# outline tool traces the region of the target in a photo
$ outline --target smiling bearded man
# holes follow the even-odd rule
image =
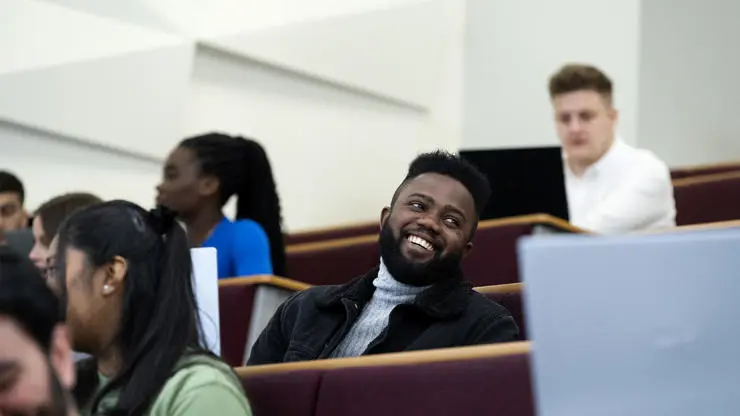
[[[248,364],[252,365],[471,345],[512,341],[517,339],[518,329],[508,310],[473,290],[463,277],[460,263],[471,249],[480,211],[484,208],[490,195],[489,182],[476,168],[452,154],[438,151],[421,155],[411,163],[407,176],[396,191],[389,207],[382,209],[380,241],[381,258],[379,267],[344,285],[314,287],[298,293],[282,304],[252,348]]]

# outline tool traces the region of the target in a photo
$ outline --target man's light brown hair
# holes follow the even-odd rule
[[[590,90],[599,93],[610,105],[612,102],[612,81],[607,75],[597,68],[593,66],[581,64],[569,64],[564,66],[554,74],[551,77],[549,81],[549,91],[551,99],[562,94],[585,90]]]

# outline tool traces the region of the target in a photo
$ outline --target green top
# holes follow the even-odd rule
[[[244,393],[240,381],[229,366],[221,361],[205,355],[191,355],[183,358],[178,362],[172,376],[167,381],[146,414],[150,416],[197,416],[212,414],[222,416],[251,416],[252,412]],[[107,394],[100,402],[96,414],[103,414],[114,407],[118,399],[118,392],[114,391]],[[101,389],[109,380],[99,374]],[[84,409],[81,414],[85,416],[93,416],[89,409]]]

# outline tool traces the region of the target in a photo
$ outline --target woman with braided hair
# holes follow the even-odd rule
[[[216,247],[218,254],[218,278],[264,274],[285,275],[285,251],[281,226],[280,204],[269,161],[263,148],[253,140],[216,133],[210,133],[185,139],[169,155],[164,168],[162,182],[157,188],[158,194],[157,201],[175,211],[186,226],[191,247]],[[238,197],[235,221],[229,220],[222,212],[223,207],[234,194]]]
[[[192,279],[192,265],[185,230],[176,222],[175,213],[162,207],[148,212],[133,203],[122,201],[111,201],[86,207],[74,213],[64,221],[50,247],[53,262],[47,269],[47,278],[58,288],[70,340],[74,349],[90,354],[93,358],[78,363],[77,383],[74,393],[82,415],[157,415],[182,416],[212,414],[231,416],[252,415],[238,378],[230,366],[203,347],[202,333]]]

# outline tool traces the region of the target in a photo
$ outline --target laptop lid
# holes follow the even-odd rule
[[[713,232],[692,232],[622,237],[566,236],[524,237],[519,244],[519,256],[525,291],[525,314],[533,348],[532,366],[538,416],[594,415],[605,416],[653,416],[740,415],[740,359],[738,353],[740,334],[737,300],[740,295],[740,228]]]
[[[481,220],[539,213],[544,213],[569,221],[569,217],[564,178],[562,151],[560,147],[538,147],[534,148],[523,148],[476,150],[460,150],[460,156],[475,166],[488,177],[491,187],[491,199],[481,214]]]

